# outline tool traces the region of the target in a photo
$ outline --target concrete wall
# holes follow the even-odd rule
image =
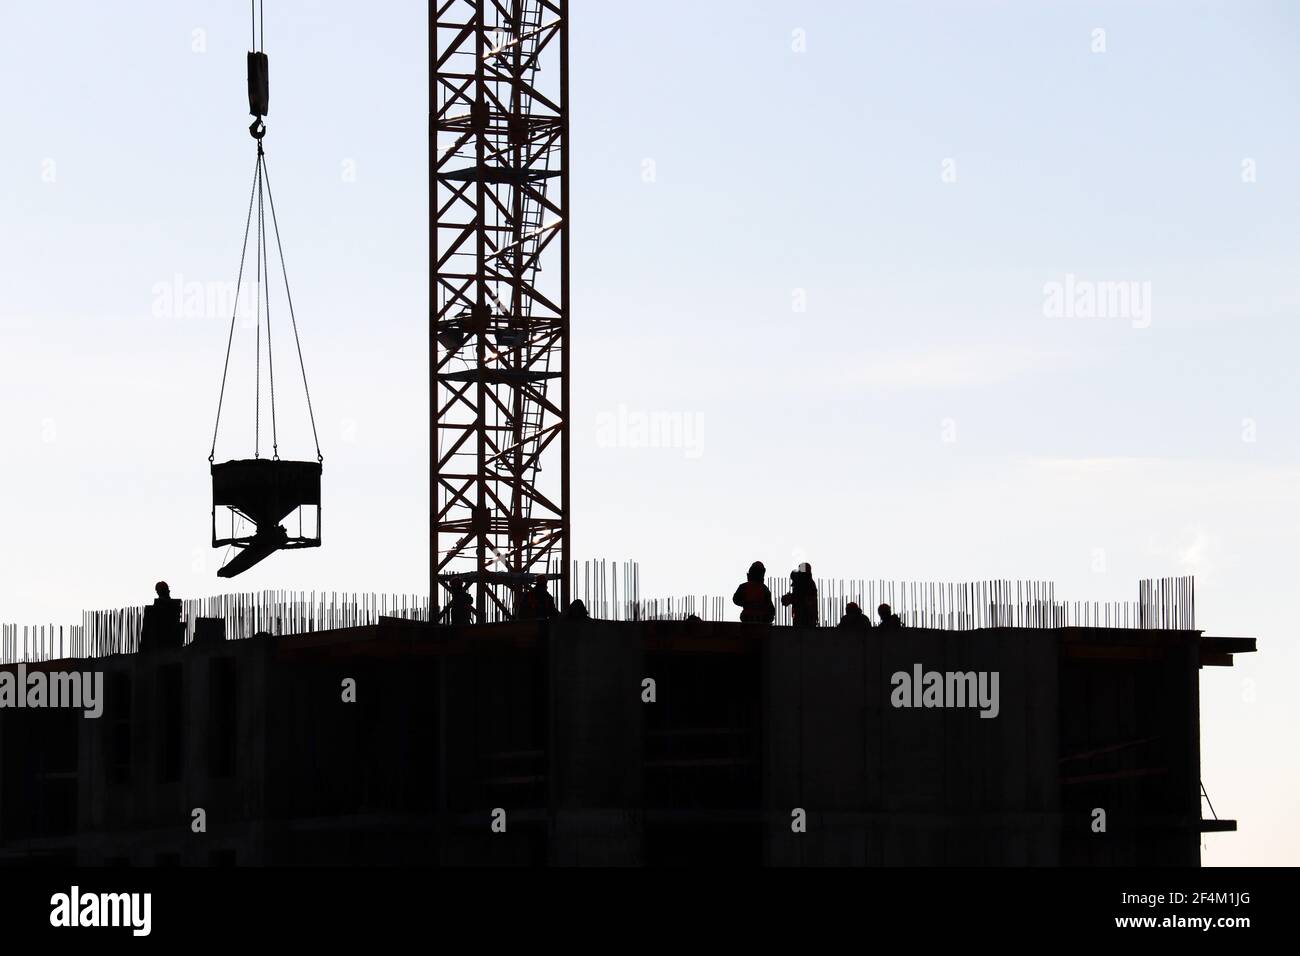
[[[634,865],[640,862],[643,715],[642,682],[646,675],[642,629],[630,624],[586,622],[552,625],[548,634],[549,683],[549,802],[553,817],[550,861],[557,865]]]
[[[301,638],[244,641],[65,665],[103,668],[107,687],[129,687],[132,773],[127,783],[111,782],[112,725],[121,701],[108,698],[103,719],[67,721],[55,713],[0,714],[0,856],[73,855],[78,862],[413,863],[464,865],[618,865],[749,862],[776,865],[1050,865],[1060,863],[1195,863],[1198,765],[1196,635],[1000,630],[970,632],[801,630],[736,624],[556,622],[475,629],[376,628]],[[924,672],[998,672],[998,717],[982,720],[978,708],[894,708],[892,674]],[[76,825],[60,833],[31,833],[35,800],[68,773],[41,771],[40,754],[62,734],[73,734]],[[160,781],[162,674],[175,665],[182,673],[184,763],[179,780]],[[221,657],[238,661],[238,707],[233,728],[214,727],[211,672]],[[236,773],[213,776],[209,748],[222,733],[235,735]],[[1114,830],[1103,837],[1088,832],[1086,811],[1099,800],[1113,810]],[[358,704],[340,703],[341,678],[358,679]],[[191,834],[191,810],[206,809],[208,834]],[[492,812],[507,812],[507,832],[492,832]],[[642,701],[644,678],[656,680],[656,702]],[[796,808],[806,816],[805,833],[791,830]]]
[[[1007,630],[963,633],[909,629],[894,633],[780,629],[765,642],[764,685],[765,746],[764,801],[769,817],[767,862],[775,865],[826,864],[862,865],[1049,864],[1057,861],[1056,641],[1045,633]],[[977,709],[902,709],[891,706],[892,674],[911,673],[918,662],[927,671],[998,671],[1000,707],[997,718],[982,720]],[[807,833],[793,833],[791,812],[799,807],[807,813]]]

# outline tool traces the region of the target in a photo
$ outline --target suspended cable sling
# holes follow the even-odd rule
[[[320,546],[321,510],[320,486],[323,462],[288,275],[263,142],[266,132],[265,117],[269,108],[268,60],[258,43],[259,21],[264,41],[264,16],[256,0],[252,0],[253,49],[247,56],[249,111],[254,119],[248,130],[258,146],[248,207],[209,462],[213,480],[213,548],[232,547],[237,553],[217,572],[221,577],[235,577],[277,551]],[[270,235],[272,230],[295,342],[316,457],[316,461],[289,461],[281,459],[272,329]],[[216,450],[227,392],[235,332],[246,270],[250,235],[254,241],[255,304],[253,457],[217,463]],[[266,359],[272,458],[261,457],[263,317],[265,321]],[[224,538],[217,534],[218,510],[230,513],[230,531]],[[291,535],[281,523],[296,511],[298,518],[297,535]],[[304,509],[315,508],[315,531],[304,522]],[[271,222],[268,232],[266,214],[269,207]]]

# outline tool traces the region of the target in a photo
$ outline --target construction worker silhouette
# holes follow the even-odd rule
[[[184,640],[184,623],[180,620],[182,609],[181,601],[171,598],[169,586],[166,582],[159,582],[155,585],[156,599],[152,605],[146,607],[141,628],[139,648],[141,652],[150,652],[167,648],[182,647]]]
[[[474,601],[464,580],[457,578],[449,582],[448,586],[451,592],[451,600],[442,613],[442,618],[449,618],[452,626],[462,627],[471,625],[477,612],[474,606]]]
[[[870,618],[864,614],[857,602],[850,602],[846,607],[843,615],[838,625],[839,629],[854,630],[868,630],[872,626]]]
[[[813,579],[810,564],[802,563],[791,575],[791,591],[782,597],[782,604],[791,608],[793,627],[817,627],[819,615],[816,584]]]
[[[580,599],[575,599],[570,605],[565,615],[568,620],[578,621],[581,620],[590,620],[590,615],[584,601]]]
[[[771,623],[775,617],[775,608],[770,590],[764,583],[765,567],[761,562],[755,561],[749,569],[746,582],[740,585],[733,596],[733,603],[742,608],[740,618],[741,622],[756,623]]]
[[[902,628],[902,622],[898,615],[893,613],[889,604],[883,603],[878,608],[878,613],[880,620],[880,628],[887,630],[898,630]]]
[[[548,590],[544,579],[538,578],[533,585],[522,593],[518,603],[516,617],[520,620],[548,620],[558,615],[558,610],[555,603]]]

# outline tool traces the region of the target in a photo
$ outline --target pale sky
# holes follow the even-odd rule
[[[1240,820],[1240,833],[1205,837],[1207,865],[1300,863],[1295,547],[1300,534],[1300,385],[1296,373],[1300,188],[1300,5],[1283,2],[798,2],[661,0],[654,5],[572,0],[574,555],[639,560],[644,592],[729,594],[755,557],[777,572],[805,559],[824,577],[1049,579],[1074,599],[1134,599],[1139,577],[1197,574],[1199,624],[1211,634],[1258,637],[1262,652],[1202,673],[1203,779],[1219,815]],[[185,597],[228,591],[209,543],[208,452],[229,314],[169,300],[171,289],[198,285],[215,303],[235,275],[253,160],[243,82],[249,13],[241,2],[9,3],[0,19],[5,135],[0,172],[0,621],[72,623],[82,609],[145,603],[159,577]],[[238,581],[238,589],[422,591],[427,580],[427,117],[424,13],[419,3],[287,0],[267,5],[272,98],[267,150],[325,459],[325,548],[272,558]],[[1119,317],[1053,313],[1048,290],[1122,282],[1135,296]],[[620,415],[672,415],[685,426],[676,448],[645,448],[603,427]],[[312,450],[299,391],[282,386],[282,452]]]

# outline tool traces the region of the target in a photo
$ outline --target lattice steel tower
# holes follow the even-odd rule
[[[569,600],[569,294],[567,54],[567,0],[431,0],[430,9],[431,390],[431,595],[445,607],[454,578],[470,583],[482,619],[492,620],[511,615],[519,588],[543,576],[562,608]]]

